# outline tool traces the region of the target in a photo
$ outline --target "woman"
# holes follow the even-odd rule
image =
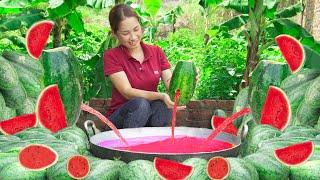
[[[168,91],[171,76],[170,65],[163,51],[157,46],[144,44],[142,41],[143,34],[143,30],[139,21],[139,18],[134,9],[127,5],[120,4],[113,7],[109,14],[109,21],[113,35],[119,42],[120,46],[105,51],[104,56],[104,64],[105,74],[110,77],[113,85],[112,90],[112,96],[111,105],[106,115],[114,123],[117,128],[131,128],[149,126],[167,126],[171,118],[172,110],[174,103],[170,98],[168,94],[157,92],[157,88],[160,77]]]

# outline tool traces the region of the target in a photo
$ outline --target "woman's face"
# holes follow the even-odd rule
[[[143,31],[139,22],[135,17],[130,17],[125,19],[120,22],[118,30],[115,34],[120,43],[129,49],[133,49],[138,47],[140,46],[140,42],[143,34]]]

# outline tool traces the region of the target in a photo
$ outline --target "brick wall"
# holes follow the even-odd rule
[[[210,120],[213,114],[216,109],[221,109],[225,111],[229,116],[232,112],[234,101],[228,100],[203,100],[201,101],[192,101],[188,104],[186,109],[177,112],[177,126],[200,127],[206,128],[210,128]],[[99,120],[94,116],[83,111],[77,124],[79,127],[83,128],[83,122],[86,120],[93,120],[98,128],[103,131],[105,130],[105,124]],[[89,105],[103,114],[105,113],[110,105],[110,100],[102,99],[92,99],[89,103]]]

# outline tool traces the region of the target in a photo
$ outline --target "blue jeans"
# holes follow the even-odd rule
[[[168,126],[170,119],[171,121],[172,110],[167,108],[167,107],[163,101],[159,100],[150,101],[144,98],[139,97],[130,100],[124,104],[109,116],[109,118],[112,122],[117,128],[129,128],[146,127],[144,126],[153,127],[161,127]]]

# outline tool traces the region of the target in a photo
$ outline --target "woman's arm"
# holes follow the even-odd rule
[[[122,70],[121,72],[119,72],[112,74],[109,76],[113,84],[118,91],[127,99],[131,99],[137,97],[141,97],[145,98],[149,100],[156,100],[158,99],[163,100],[164,96],[163,93],[155,92],[151,91],[147,91],[134,88],[132,88],[126,75]]]
[[[165,69],[167,70],[162,71],[161,78],[164,83],[165,86],[167,91],[169,91],[169,87],[171,78],[172,77],[172,73],[170,69]]]

